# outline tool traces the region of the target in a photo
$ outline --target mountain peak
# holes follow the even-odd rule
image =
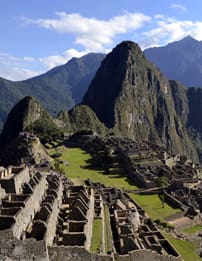
[[[3,145],[12,139],[18,136],[19,132],[24,131],[26,128],[28,126],[38,119],[41,115],[43,111],[42,107],[39,103],[35,98],[30,96],[26,96],[15,105],[11,110],[9,114],[6,122],[3,129],[0,137],[0,141],[1,145]]]
[[[124,54],[124,53],[128,55],[128,54],[132,54],[134,57],[134,55],[137,56],[144,56],[141,49],[138,44],[132,41],[126,40],[124,41],[123,41],[115,47],[112,51],[112,53],[122,52],[120,53]]]
[[[193,41],[198,42],[198,40],[197,40],[191,36],[189,35],[180,40],[183,41]]]
[[[192,36],[189,35],[185,37],[180,40],[173,42],[169,43],[168,46],[179,45],[187,45],[185,46],[189,45],[189,46],[191,45],[195,47],[196,44],[200,43],[199,41],[192,37]]]
[[[195,86],[202,87],[202,74],[201,70],[202,60],[202,42],[197,40],[190,36],[186,36],[185,38],[179,41],[173,42],[163,47],[150,48],[144,51],[147,58],[159,67],[162,72],[170,79],[174,79],[179,81],[188,86]]]
[[[104,122],[110,128],[114,126],[114,122],[115,116],[113,111],[114,103],[117,98],[122,91],[125,86],[123,83],[129,68],[135,66],[135,64],[140,64],[144,63],[144,55],[141,51],[140,47],[135,43],[131,41],[123,41],[114,48],[111,53],[106,56],[97,72],[95,77],[91,83],[87,92],[85,96],[83,102],[89,105],[97,114],[99,119]],[[94,103],[96,99],[96,104]]]
[[[137,43],[134,42],[129,40],[125,40],[123,41],[117,45],[114,49],[122,47],[127,47],[128,49],[135,48],[139,48],[140,49]]]

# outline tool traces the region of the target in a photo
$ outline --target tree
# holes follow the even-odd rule
[[[164,208],[165,199],[165,195],[162,191],[160,194],[159,192],[159,197],[161,201],[162,205],[162,208]]]
[[[158,187],[167,187],[168,185],[168,179],[166,177],[162,176],[160,178],[159,176],[156,180],[156,183]]]

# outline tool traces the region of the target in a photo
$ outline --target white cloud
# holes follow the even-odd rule
[[[171,8],[177,9],[181,11],[186,12],[187,10],[187,9],[184,5],[178,4],[173,3],[171,6]]]
[[[27,56],[26,55],[23,59],[24,61],[29,62],[34,62],[35,60],[35,58]]]
[[[46,57],[40,58],[40,61],[47,66],[48,69],[50,69],[54,67],[65,63],[73,57],[77,57],[77,58],[82,56],[86,54],[88,52],[86,51],[82,51],[80,52],[75,49],[68,49],[70,50],[66,50],[62,55],[54,55]]]
[[[143,48],[147,48],[153,46],[165,45],[167,43],[179,40],[189,35],[198,40],[202,40],[202,23],[201,21],[179,20],[163,16],[161,17],[156,17],[153,21],[152,29],[147,31],[142,32],[141,36],[142,38],[141,43],[141,47]]]
[[[63,12],[56,12],[57,18],[55,19],[37,19],[21,18],[21,21],[25,24],[35,24],[46,29],[53,30],[59,33],[66,34],[70,33],[75,35],[75,42],[80,45],[84,46],[85,50],[90,51],[103,51],[107,46],[112,44],[115,37],[120,34],[124,34],[138,29],[142,27],[145,23],[150,21],[151,18],[141,13],[125,13],[122,15],[114,17],[108,20],[99,20],[96,18],[90,18],[79,15],[81,14],[75,13],[70,14]]]
[[[0,77],[2,77],[9,80],[15,81],[19,81],[23,80],[39,75],[40,73],[39,71],[35,71],[27,69],[28,68],[16,67],[7,67],[3,66],[3,68],[0,64]]]
[[[73,57],[80,57],[89,52],[109,52],[113,46],[115,46],[115,40],[121,39],[120,35],[124,35],[128,39],[137,41],[140,45],[142,49],[154,46],[161,46],[173,41],[179,40],[188,35],[190,35],[198,40],[202,40],[202,21],[180,20],[168,17],[162,14],[156,14],[151,17],[141,13],[130,13],[126,12],[122,15],[113,17],[107,20],[101,20],[91,17],[91,18],[82,16],[76,13],[70,14],[58,11],[56,19],[37,19],[21,18],[21,20],[25,25],[33,24],[52,31],[63,34],[72,34],[75,38],[75,43],[83,46],[83,51],[78,51],[74,47],[61,54],[51,55],[46,57],[36,58],[26,56],[20,59],[5,53],[0,53],[0,67],[5,68],[9,67],[14,68],[9,72],[5,71],[4,78],[7,73],[7,78],[16,80],[31,77],[38,74],[33,68],[43,68],[43,71],[65,63]],[[180,9],[185,11],[185,6],[174,4],[170,7]],[[32,63],[35,67],[31,67]],[[0,73],[4,71],[0,69]]]
[[[15,81],[22,80],[38,75],[41,72],[30,69],[29,70],[28,62],[30,65],[30,62],[34,62],[36,60],[32,57],[25,57],[21,58],[13,56],[7,53],[0,53],[0,77]]]
[[[2,77],[10,80],[17,81],[27,79],[31,77],[36,76],[47,71],[48,69],[52,69],[52,68],[65,63],[69,60],[74,57],[80,57],[88,53],[86,52],[88,51],[78,51],[75,49],[67,49],[63,54],[59,55],[53,55],[45,57],[37,58],[26,56],[22,58],[17,57],[10,55],[7,53],[0,52],[0,77]],[[36,70],[32,68],[39,68],[41,69]]]

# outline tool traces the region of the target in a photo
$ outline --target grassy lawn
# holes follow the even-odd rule
[[[109,210],[107,206],[105,206],[104,209],[105,225],[105,249],[106,253],[114,251],[113,250],[113,243],[111,228],[110,221],[110,217]]]
[[[193,244],[185,240],[180,240],[175,238],[171,235],[166,233],[163,233],[164,235],[171,243],[181,255],[183,257],[184,261],[197,261],[202,260],[202,258],[201,258],[197,255],[195,251],[196,251],[196,246]]]
[[[98,252],[102,251],[103,246],[102,245],[102,219],[94,219],[93,226],[93,232],[91,242],[91,251],[96,253],[100,253]]]
[[[198,225],[193,226],[188,228],[186,228],[182,231],[189,234],[193,234],[197,232],[202,231],[202,226]]]
[[[162,208],[162,204],[160,198],[159,200],[159,196],[155,194],[153,195],[139,195],[131,193],[130,194],[131,198],[135,200],[139,206],[143,208],[150,217],[154,220],[161,219],[159,220],[165,221],[165,218],[172,215],[180,212],[182,210],[173,208],[166,203],[164,203],[164,208]]]
[[[69,149],[65,149],[62,153],[62,155],[60,158],[61,160],[69,162],[69,166],[65,165],[66,164],[61,164],[65,172],[71,180],[77,184],[81,184],[84,180],[89,179],[93,181],[102,183],[106,185],[107,186],[111,186],[119,188],[130,189],[137,189],[137,186],[131,184],[130,180],[128,180],[126,176],[122,176],[124,175],[119,173],[108,174],[106,175],[103,170],[98,170],[94,169],[91,165],[92,159],[91,155],[82,150],[78,148],[67,148]]]

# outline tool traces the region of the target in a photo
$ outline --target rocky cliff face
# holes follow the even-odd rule
[[[78,132],[84,130],[90,130],[96,133],[103,134],[103,135],[107,133],[107,129],[105,125],[99,120],[94,112],[88,106],[84,105],[79,105],[70,110],[69,112],[69,116],[71,127],[72,134],[73,133]]]
[[[84,98],[83,103],[89,105],[95,112],[100,120],[105,123],[107,127],[112,128],[118,134],[128,136],[135,139],[148,140],[153,142],[162,144],[171,152],[186,154],[197,159],[197,154],[191,140],[186,131],[186,124],[189,107],[188,109],[186,92],[185,88],[174,81],[170,81],[162,75],[162,73],[151,63],[147,60],[137,44],[129,41],[125,41],[118,45],[103,61]]]
[[[57,125],[60,128],[65,132],[70,134],[74,134],[74,133],[86,130],[89,130],[99,134],[107,134],[108,132],[107,128],[106,127],[97,117],[95,113],[89,106],[83,105],[78,105],[68,112],[66,111],[61,111],[58,115],[56,119],[54,121]]]
[[[61,132],[54,123],[52,117],[45,111],[37,100],[32,97],[27,96],[14,106],[10,112],[1,134],[0,137],[0,145],[3,146],[8,145],[13,139],[17,137],[20,132],[28,130],[33,132],[43,140],[45,136],[49,139],[56,131],[60,136]]]
[[[42,109],[40,105],[36,100],[31,97],[25,97],[25,98],[15,105],[10,112],[1,134],[0,139],[0,144],[3,145],[17,136],[18,136],[19,132],[23,131],[30,125],[38,119],[39,119],[42,114]]]

